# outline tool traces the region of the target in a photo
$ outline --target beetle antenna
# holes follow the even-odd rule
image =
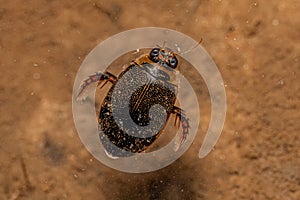
[[[179,55],[183,55],[187,53],[188,53],[193,50],[198,46],[200,45],[203,40],[203,38],[201,38],[197,44],[193,47],[189,49],[184,52],[180,52],[180,49],[178,45],[176,43],[175,45],[177,49],[177,52],[175,54]]]
[[[161,46],[157,44],[155,45],[161,49],[164,49],[166,42],[166,40],[164,40],[163,43],[163,45]]]
[[[162,49],[164,49],[166,42],[166,40],[164,40],[162,47]]]

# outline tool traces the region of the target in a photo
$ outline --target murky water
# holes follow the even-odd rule
[[[1,68],[0,91],[1,110],[0,167],[0,199],[173,199],[298,199],[300,195],[299,108],[300,104],[299,87],[299,37],[300,30],[299,1],[294,0],[282,1],[217,1],[75,1],[15,1],[0,1],[0,64]],[[85,57],[98,43],[115,34],[129,29],[147,26],[157,26],[177,30],[192,37],[197,41],[203,38],[202,45],[212,57],[218,66],[226,86],[227,102],[227,113],[225,125],[220,139],[212,152],[203,159],[198,159],[198,152],[210,119],[209,95],[203,81],[187,68],[181,69],[203,97],[199,102],[201,110],[201,126],[194,142],[181,158],[169,166],[160,170],[143,174],[133,174],[120,172],[107,167],[92,157],[80,141],[73,122],[71,102],[73,85],[77,71]],[[114,51],[112,47],[106,51]]]

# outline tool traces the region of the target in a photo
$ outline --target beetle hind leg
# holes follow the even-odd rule
[[[172,113],[176,115],[175,120],[175,126],[177,122],[177,121],[181,122],[182,128],[182,134],[180,136],[180,141],[178,145],[178,147],[176,147],[176,150],[184,143],[189,133],[189,120],[185,113],[181,108],[175,106],[174,105]],[[178,125],[179,127],[179,122]]]
[[[102,82],[102,81],[106,80],[106,82],[100,87],[102,88],[108,81],[114,84],[117,80],[117,78],[112,74],[108,72],[103,72],[105,73],[99,72],[97,72],[89,76],[84,80],[82,82],[79,88],[79,91],[77,97],[77,101],[81,101],[85,100],[88,95],[93,88],[100,85]]]

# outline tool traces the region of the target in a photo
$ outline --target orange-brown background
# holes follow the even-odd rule
[[[0,91],[1,114],[0,119],[1,128],[0,147],[0,199],[205,199],[292,199],[300,199],[300,123],[299,60],[300,44],[300,4],[299,0],[273,1],[234,0],[164,1],[83,1],[34,0],[28,1],[16,0],[8,1],[0,0],[0,64],[1,68]],[[72,118],[71,107],[71,99],[73,83],[78,68],[85,57],[99,42],[121,31],[144,26],[157,26],[178,30],[198,40],[202,37],[204,40],[202,44],[214,59],[222,74],[226,86],[228,111],[224,130],[214,151],[201,161],[197,156],[200,142],[196,142],[180,159],[168,167],[158,171],[146,174],[127,174],[106,167],[92,157],[83,146],[76,132]]]

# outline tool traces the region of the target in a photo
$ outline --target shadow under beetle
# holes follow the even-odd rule
[[[183,144],[189,132],[189,121],[183,110],[175,106],[177,90],[176,76],[178,61],[174,53],[169,48],[153,48],[149,54],[145,54],[130,63],[126,69],[117,77],[108,72],[97,72],[84,80],[80,86],[77,100],[84,100],[87,96],[89,90],[95,84],[99,85],[103,83],[102,87],[108,82],[113,83],[105,98],[101,106],[98,120],[99,122],[99,132],[101,141],[105,149],[106,154],[111,158],[115,158],[127,156],[134,153],[140,153],[146,150],[161,134],[168,118],[172,114],[176,114],[175,123],[179,120],[182,125],[182,132],[180,136],[180,142],[179,146]],[[122,123],[133,120],[134,124],[123,128]],[[114,115],[114,111],[119,114]]]

